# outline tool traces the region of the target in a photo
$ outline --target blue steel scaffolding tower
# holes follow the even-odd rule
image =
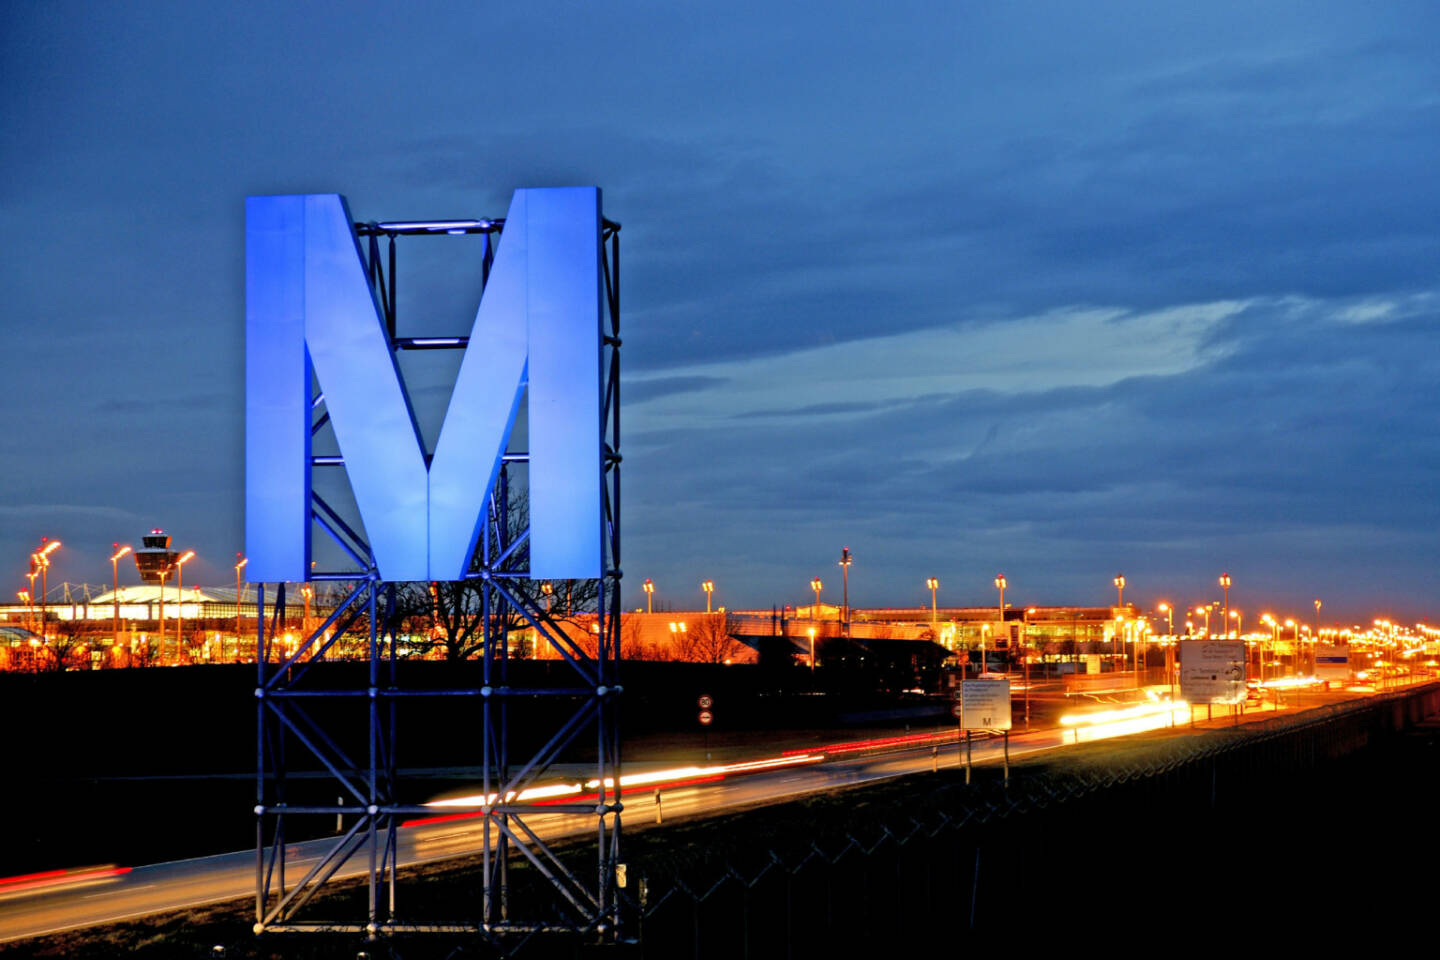
[[[601,435],[603,439],[603,559],[596,614],[598,631],[593,655],[575,641],[523,583],[529,578],[529,526],[511,524],[514,472],[526,469],[528,453],[507,451],[489,500],[468,579],[479,581],[483,681],[477,688],[403,689],[396,674],[401,644],[397,584],[383,581],[365,536],[317,492],[312,494],[311,521],[339,547],[352,569],[311,572],[311,581],[331,582],[342,591],[332,613],[289,650],[281,644],[287,599],[287,584],[257,584],[257,727],[255,933],[358,933],[370,938],[429,933],[479,936],[497,943],[555,929],[612,941],[620,935],[616,887],[621,835],[619,696],[621,553],[620,493],[619,224],[601,219],[600,266],[603,279]],[[398,871],[414,860],[399,829],[404,819],[435,815],[431,806],[401,801],[396,753],[396,705],[406,698],[463,698],[479,707],[481,796],[467,808],[479,820],[483,895],[473,915],[451,919],[419,918],[397,894]],[[483,280],[487,282],[504,220],[354,223],[372,291],[384,320],[392,351],[466,348],[466,337],[398,337],[396,333],[396,240],[411,235],[480,235],[484,241]],[[516,797],[592,727],[595,733],[595,791],[569,803],[528,803]],[[509,635],[514,623],[524,622],[568,664],[574,683],[540,688],[512,685]],[[539,813],[592,817],[598,858],[595,875],[586,878],[560,860],[530,821]],[[568,718],[538,751],[512,756],[509,706],[516,697],[545,697],[574,702]],[[337,687],[334,677],[317,684],[315,668],[343,637],[364,638],[368,670],[363,686]],[[338,803],[288,802],[290,755],[298,751],[318,762],[344,800]],[[328,881],[364,877],[366,894],[364,916],[318,917],[312,899]],[[330,699],[364,705],[369,732],[363,756],[341,744],[347,737],[319,703]],[[354,821],[337,836],[298,843],[286,830],[296,817],[333,817]],[[554,895],[530,902],[511,896],[510,866],[522,857],[544,881],[536,886]],[[312,436],[324,429],[329,416],[318,393],[313,400]],[[313,456],[312,466],[344,468],[340,456]],[[475,748],[474,738],[461,738],[456,751]]]

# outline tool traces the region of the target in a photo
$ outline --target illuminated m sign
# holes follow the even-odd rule
[[[252,582],[304,581],[310,572],[312,376],[318,382],[378,572],[383,580],[456,580],[466,575],[522,396],[528,388],[530,575],[534,579],[599,578],[602,570],[601,191],[589,187],[516,190],[434,452],[427,456],[367,272],[345,199],[335,194],[252,197],[246,200],[246,543]]]

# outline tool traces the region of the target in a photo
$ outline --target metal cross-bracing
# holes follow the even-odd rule
[[[599,230],[601,507],[602,554],[599,580],[570,583],[562,607],[549,583],[531,577],[530,453],[507,444],[485,502],[469,568],[462,579],[423,583],[386,581],[354,506],[318,488],[310,491],[311,529],[331,548],[300,590],[329,592],[318,616],[298,638],[284,634],[287,604],[296,605],[296,583],[257,584],[256,933],[332,932],[378,937],[429,933],[478,936],[499,944],[545,931],[566,931],[610,942],[622,935],[616,890],[621,834],[619,696],[621,553],[619,224],[601,218]],[[405,772],[403,723],[410,705],[456,705],[471,723],[451,735],[454,767],[478,771],[478,793],[450,804],[444,812],[464,819],[474,844],[445,855],[476,855],[482,876],[473,912],[457,917],[433,917],[421,897],[406,899],[406,866],[436,858],[418,847],[403,824],[438,813]],[[481,279],[488,284],[505,223],[504,219],[354,223],[354,234],[390,351],[483,349],[470,337],[397,335],[397,239],[421,235],[481,235]],[[456,685],[410,684],[405,660],[416,655],[416,596],[433,624],[442,606],[461,604],[474,623],[474,672]],[[594,765],[581,793],[536,801],[534,788],[552,764],[579,756]],[[563,719],[550,734],[515,747],[517,703],[552,702]],[[551,650],[568,681],[540,686],[513,661],[526,638]],[[583,819],[595,844],[594,868],[557,854],[550,841]],[[319,441],[333,425],[324,393],[312,390],[311,434]],[[347,469],[344,454],[310,454],[308,467],[326,474]],[[318,896],[323,887],[343,878],[360,882],[365,895]]]

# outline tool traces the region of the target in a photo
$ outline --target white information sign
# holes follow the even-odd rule
[[[1350,667],[1347,646],[1318,644],[1314,649],[1315,676],[1320,680],[1344,682],[1350,680]]]
[[[1011,728],[1011,703],[1010,682],[1008,678],[994,679],[964,680],[961,686],[961,706],[960,723],[962,728],[968,730],[1007,730]]]
[[[1237,704],[1246,700],[1246,650],[1244,641],[1208,640],[1192,640],[1179,643],[1181,696],[1191,704],[1210,703]]]

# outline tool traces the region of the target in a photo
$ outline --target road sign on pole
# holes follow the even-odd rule
[[[1315,675],[1318,680],[1346,682],[1350,679],[1350,666],[1347,646],[1319,644],[1315,648],[1314,654],[1315,662]]]
[[[1180,662],[1181,697],[1190,703],[1227,704],[1243,703],[1246,697],[1246,665],[1247,657],[1244,641],[1195,640],[1180,642]]]
[[[962,697],[959,706],[962,710],[958,715],[962,728],[968,730],[1007,730],[1011,728],[1011,694],[1009,678],[993,679],[963,680],[961,686]]]
[[[703,726],[707,726],[711,724],[713,720],[713,715],[711,711],[707,710],[700,710],[698,717],[699,723]]]
[[[701,710],[709,710],[713,705],[713,698],[709,695],[703,694],[698,697],[698,705]]]

